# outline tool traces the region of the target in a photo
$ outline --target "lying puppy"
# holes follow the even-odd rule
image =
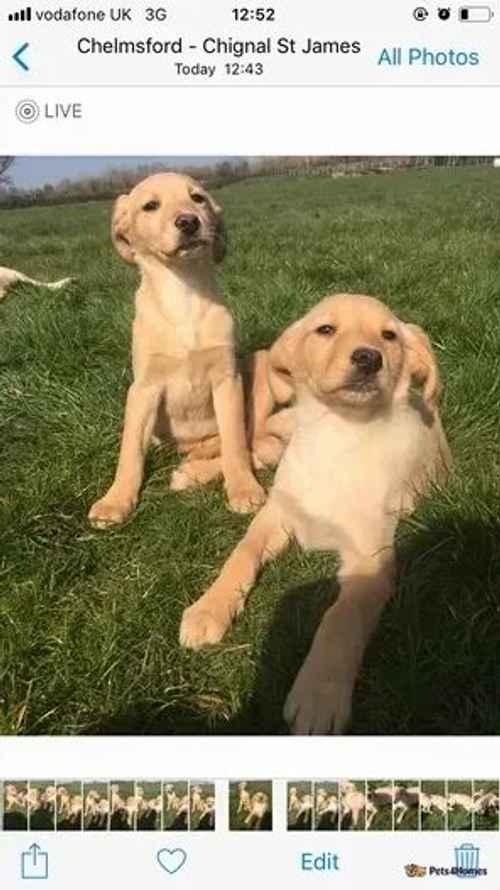
[[[446,815],[449,808],[447,799],[442,795],[434,794],[428,795],[428,801],[422,801],[427,795],[422,794],[421,798],[421,808],[422,812],[430,813],[433,809],[442,815]]]
[[[329,812],[336,816],[339,806],[338,797],[334,794],[328,794],[324,788],[319,788],[316,793],[316,812],[319,817],[324,813]]]
[[[56,282],[48,283],[38,281],[30,278],[22,273],[2,267],[0,267],[0,301],[5,296],[7,291],[10,286],[18,282],[23,282],[50,289],[56,290],[62,288],[71,282],[70,277]]]
[[[251,806],[249,814],[244,821],[249,830],[259,830],[262,824],[264,817],[268,811],[269,807],[269,798],[267,794],[263,792],[256,792],[251,799]]]
[[[472,796],[461,793],[452,793],[448,795],[448,809],[451,810],[457,807],[464,809],[467,813],[471,813],[474,809],[474,802]]]
[[[303,817],[307,817],[312,814],[313,802],[313,796],[310,794],[303,795],[298,807],[297,812],[296,821],[300,821]]]
[[[499,796],[492,792],[485,793],[483,789],[479,792],[476,792],[474,796],[473,812],[480,815],[493,814],[498,813],[499,807]]]
[[[201,599],[185,611],[180,631],[181,644],[193,648],[220,641],[245,603],[261,565],[279,554],[293,537],[305,549],[338,550],[341,560],[339,597],[325,615],[287,701],[284,715],[295,733],[341,733],[350,717],[352,692],[365,647],[394,588],[394,535],[401,514],[412,509],[417,495],[447,476],[449,453],[436,405],[440,384],[435,360],[427,337],[419,327],[403,323],[378,300],[365,296],[340,295],[327,298],[284,332],[271,350],[270,365],[281,389],[296,393],[295,430],[278,469],[270,497],[225,565],[218,579]],[[422,385],[421,393],[411,389],[412,382]]]
[[[247,441],[242,379],[235,355],[234,322],[220,295],[215,278],[215,264],[222,261],[226,247],[221,209],[201,185],[189,177],[173,174],[158,174],[147,179],[116,202],[112,223],[112,239],[119,254],[128,262],[137,265],[142,279],[137,295],[132,345],[134,381],[128,392],[120,455],[115,478],[109,491],[90,509],[89,521],[97,527],[123,522],[138,503],[147,446],[153,437],[170,438],[187,457],[173,475],[170,488],[179,491],[224,476],[230,507],[237,512],[250,512],[262,504],[266,496],[253,475]]]

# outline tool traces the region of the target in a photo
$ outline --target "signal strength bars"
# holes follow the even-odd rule
[[[31,22],[32,18],[32,8],[30,7],[25,8],[25,9],[12,13],[8,15],[8,22]]]

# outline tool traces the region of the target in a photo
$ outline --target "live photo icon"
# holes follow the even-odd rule
[[[31,22],[32,18],[32,10],[31,6],[16,12],[8,14],[8,22]]]
[[[48,880],[48,854],[42,851],[38,844],[33,844],[26,852],[22,853],[21,860],[21,878],[24,880]]]

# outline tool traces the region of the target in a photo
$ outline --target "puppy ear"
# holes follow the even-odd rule
[[[213,247],[213,256],[215,263],[220,264],[226,256],[228,244],[227,232],[224,220],[224,214],[221,207],[209,193],[207,196],[210,203],[211,209],[215,219],[215,233]]]
[[[135,255],[130,242],[130,204],[128,195],[121,195],[117,199],[114,205],[112,216],[111,231],[111,236],[114,247],[123,259],[127,262],[133,264],[135,263]]]
[[[431,406],[435,405],[439,400],[442,390],[442,383],[435,355],[428,337],[424,330],[416,324],[403,324],[406,343],[406,351],[410,376],[417,384],[422,386],[424,400]]]
[[[274,397],[277,403],[284,404],[290,401],[295,392],[294,384],[297,362],[297,348],[302,328],[302,319],[290,326],[285,330],[271,348],[269,355],[269,382]]]

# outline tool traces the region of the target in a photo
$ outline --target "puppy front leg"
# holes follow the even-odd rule
[[[236,616],[244,607],[247,596],[256,579],[260,567],[267,561],[273,558],[288,545],[289,536],[282,523],[281,513],[269,503],[253,520],[245,536],[235,549],[225,564],[218,578],[209,590],[196,602],[184,611],[180,631],[180,641],[183,646],[193,649],[220,642]]]
[[[145,456],[152,434],[162,391],[161,387],[133,383],[128,392],[123,433],[118,464],[114,480],[108,492],[93,505],[89,513],[89,521],[94,527],[101,528],[109,525],[122,523],[136,506],[142,482]]]
[[[296,679],[285,705],[285,717],[293,732],[300,734],[317,734],[342,733],[350,717],[353,688],[366,646],[376,626],[383,608],[393,591],[394,559],[391,547],[390,553],[369,557],[352,554],[346,559],[341,573],[341,588],[337,602],[327,611],[314,638],[310,651]]]
[[[239,374],[224,377],[213,389],[214,406],[221,440],[221,449],[222,467],[229,504],[235,512],[244,513],[253,512],[265,502],[265,493],[253,475],[246,435],[243,384]]]

